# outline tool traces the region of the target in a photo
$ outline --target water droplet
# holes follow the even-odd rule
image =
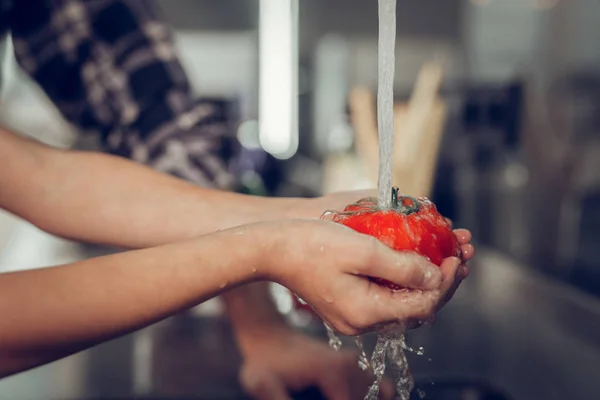
[[[356,338],[355,336],[355,342],[359,350],[359,357],[358,364],[361,369],[361,370],[365,371],[370,367],[368,359],[365,352],[362,340],[358,335]]]
[[[329,340],[329,346],[333,348],[334,350],[338,351],[342,347],[342,343],[340,339],[330,327],[326,324],[325,325]]]
[[[257,269],[253,267],[252,269],[252,273],[256,273],[257,271]]]
[[[333,215],[336,214],[334,211],[328,210],[329,211],[325,211],[321,216],[321,219],[324,219]]]
[[[324,250],[324,246],[321,246],[320,248],[320,252],[323,252]]]
[[[425,275],[425,279],[427,280],[431,277],[433,273],[432,273],[431,269],[427,268],[429,269],[426,269],[424,275]]]
[[[222,289],[226,287],[227,283],[228,282],[223,282],[220,284],[220,288]]]
[[[329,304],[333,304],[334,302],[333,298],[329,297],[325,297],[325,301]]]

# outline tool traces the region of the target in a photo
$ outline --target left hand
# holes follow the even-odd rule
[[[347,350],[335,351],[325,343],[311,338],[290,328],[282,326],[270,330],[268,334],[240,340],[244,361],[240,375],[240,381],[245,391],[256,400],[291,400],[291,394],[317,387],[327,400],[361,400],[367,392],[369,386],[374,380],[371,370],[363,371],[358,367],[358,353]],[[388,379],[381,383],[380,399],[392,400],[394,396],[394,387]]]

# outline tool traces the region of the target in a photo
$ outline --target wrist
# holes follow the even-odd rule
[[[257,224],[251,224],[249,225],[243,225],[221,231],[215,234],[209,234],[208,236],[220,237],[223,239],[207,243],[211,248],[210,252],[216,252],[223,263],[224,269],[231,271],[230,278],[225,280],[230,289],[234,289],[239,286],[256,282],[268,279],[270,275],[269,263],[264,262],[269,259],[269,238]],[[226,264],[230,267],[225,268]]]

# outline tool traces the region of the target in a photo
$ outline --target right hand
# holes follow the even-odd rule
[[[344,335],[356,335],[373,330],[380,324],[403,321],[431,320],[438,306],[452,289],[461,261],[457,258],[448,258],[439,268],[415,253],[394,251],[373,237],[358,233],[342,225],[322,220],[287,220],[273,223],[270,232],[277,232],[268,265],[268,278],[285,286],[311,305],[330,327]],[[383,278],[404,287],[418,290],[395,292],[371,282],[367,277]]]

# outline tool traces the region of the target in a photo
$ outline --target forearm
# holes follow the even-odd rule
[[[72,239],[129,248],[147,247],[181,240],[241,224],[284,217],[297,200],[291,199],[273,199],[243,195],[200,187],[120,158],[102,154],[83,152],[69,152],[49,148],[0,129],[0,163],[5,171],[0,177],[0,206],[29,221],[48,232]]]
[[[0,274],[0,377],[66,356],[80,350],[155,322],[241,284],[263,277],[265,263],[259,246],[255,245],[251,235],[239,234],[236,228],[180,243],[88,260],[60,267]]]

